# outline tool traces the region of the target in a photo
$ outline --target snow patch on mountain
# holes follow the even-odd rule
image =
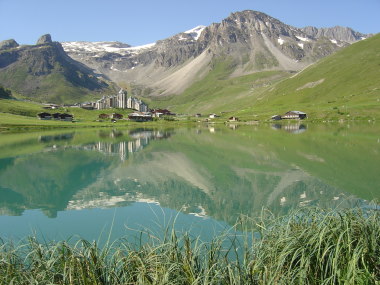
[[[201,25],[199,26],[198,26],[190,30],[183,32],[187,34],[188,34],[193,37],[194,40],[198,40],[198,39],[202,32],[206,27],[206,26]]]
[[[133,47],[129,46],[129,45],[118,42],[62,42],[61,44],[66,52],[81,53],[81,52],[86,53],[93,53],[97,54],[96,57],[100,53],[115,53],[123,55],[137,54],[147,49],[154,47],[156,43],[153,43],[145,45]]]
[[[309,42],[310,40],[307,38],[299,36],[296,36],[296,38],[300,40],[305,42]]]

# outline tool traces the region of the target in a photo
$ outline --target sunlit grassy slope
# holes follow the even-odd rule
[[[191,114],[199,112],[228,112],[243,117],[264,119],[276,114],[282,114],[290,110],[301,110],[307,112],[311,118],[329,118],[336,119],[369,118],[380,117],[380,48],[380,34],[365,40],[361,41],[341,50],[335,54],[323,59],[317,63],[296,74],[272,71],[256,73],[240,77],[230,78],[234,67],[228,60],[216,62],[210,73],[203,79],[195,83],[182,94],[168,98],[161,99],[155,103],[163,106],[167,106],[177,111]]]
[[[67,122],[51,120],[39,120],[36,115],[41,112],[57,113],[68,113],[74,115],[75,127],[80,126],[98,126],[113,125],[110,119],[103,120],[103,122],[98,122],[99,114],[105,113],[110,115],[113,113],[118,113],[126,117],[132,111],[128,109],[123,110],[119,109],[95,110],[86,110],[81,108],[69,107],[64,107],[53,110],[47,110],[43,109],[43,105],[37,103],[26,101],[21,101],[9,99],[0,99],[0,127],[15,126],[28,126],[57,127],[74,127],[73,122]],[[125,121],[121,121],[118,123],[126,123]]]
[[[161,107],[167,107],[176,112],[190,114],[209,112],[226,112],[244,109],[247,105],[251,105],[254,100],[262,95],[268,87],[282,79],[290,76],[290,73],[279,71],[272,71],[260,72],[248,75],[237,77],[230,76],[234,70],[234,66],[229,59],[224,60],[219,60],[214,62],[211,70],[205,78],[195,83],[181,94],[162,98],[153,98],[151,105],[157,105]]]
[[[373,37],[354,44],[322,60],[306,69],[295,76],[281,82],[272,89],[267,92],[257,101],[253,103],[251,108],[241,114],[254,112],[261,113],[280,113],[285,112],[291,109],[306,111],[314,117],[324,117],[326,113],[330,117],[339,118],[356,117],[380,117],[380,34]]]

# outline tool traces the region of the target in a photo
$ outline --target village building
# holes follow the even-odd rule
[[[47,109],[57,109],[61,106],[54,104],[49,103],[47,104],[42,104],[45,106],[42,108]]]
[[[60,117],[61,113],[54,113],[53,115],[52,113],[52,118],[55,120],[60,120]]]
[[[147,112],[148,110],[148,105],[143,102],[139,99],[131,96],[129,97],[127,96],[127,92],[121,89],[117,95],[111,96],[104,96],[100,99],[93,103],[94,108],[99,110],[111,108],[129,109],[133,109],[140,112]]]
[[[73,115],[65,113],[59,115],[61,121],[72,121],[73,119]]]
[[[85,103],[81,103],[80,106],[82,108],[88,110],[94,110],[95,108],[95,103],[89,102],[83,102]]]
[[[68,121],[72,121],[73,119],[73,115],[65,113],[56,113],[52,114],[44,112],[40,113],[36,116],[41,120],[52,120],[50,119],[54,118],[54,120]]]
[[[229,118],[229,121],[232,122],[238,122],[239,120],[240,119],[234,116],[233,116]]]
[[[38,113],[37,116],[40,120],[50,120],[52,119],[52,115],[51,114],[46,112],[41,112],[43,113]]]
[[[98,118],[99,116],[99,119],[108,119],[110,116],[108,114],[102,113],[103,114],[99,114]]]
[[[111,115],[112,120],[113,119],[123,119],[123,115],[122,114],[114,113]]]
[[[280,120],[283,118],[279,115],[275,115],[270,118],[273,120]]]
[[[306,113],[299,111],[288,111],[283,117],[282,115],[282,119],[305,119],[307,117]]]
[[[151,121],[153,120],[152,113],[148,112],[135,112],[128,115],[128,117],[129,120],[137,121],[138,122]]]
[[[160,118],[158,117],[168,116],[172,116],[176,115],[167,109],[153,109],[152,111],[151,109],[152,116],[155,117]]]
[[[212,114],[211,115],[210,113],[209,118],[214,118],[221,117],[214,113]]]

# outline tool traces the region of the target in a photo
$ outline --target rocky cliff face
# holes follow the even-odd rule
[[[138,47],[132,47],[115,42],[100,42],[96,43],[80,42],[70,42],[62,43],[64,49],[71,57],[106,75],[117,83],[131,84],[149,90],[149,95],[159,95],[178,94],[210,70],[213,61],[229,59],[235,67],[232,76],[236,76],[263,70],[284,70],[297,71],[323,57],[366,36],[346,28],[337,27],[329,29],[318,29],[310,27],[301,29],[287,25],[272,17],[260,12],[247,10],[240,12],[233,13],[220,23],[215,23],[207,27],[201,26],[149,45]]]
[[[51,38],[51,35],[50,34],[46,34],[42,36],[38,39],[38,40],[36,44],[37,45],[50,44],[54,43],[53,42]]]
[[[334,42],[353,43],[371,36],[372,35],[366,35],[355,31],[350,28],[338,26],[330,28],[318,28],[309,26],[301,29],[305,34],[306,34],[311,37],[315,38],[319,38],[324,37],[329,39]]]
[[[109,86],[104,80],[100,80],[88,67],[74,60],[66,54],[60,43],[51,41],[51,35],[44,35],[38,40],[37,45],[19,47],[13,44],[7,49],[3,48],[0,52],[0,82],[4,87],[9,88],[26,97],[30,97],[37,101],[60,102],[70,102],[92,92],[96,93],[104,90]]]

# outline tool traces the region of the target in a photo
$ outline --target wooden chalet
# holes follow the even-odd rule
[[[158,117],[168,116],[172,116],[176,115],[167,109],[154,109],[150,111],[152,112],[151,113],[153,117],[157,117],[160,118]]]
[[[151,121],[153,120],[152,114],[149,112],[135,112],[128,115],[128,119],[131,120],[138,122]]]
[[[289,111],[286,113],[280,118],[285,119],[305,119],[307,116],[307,114],[303,112],[299,111]]]
[[[122,114],[114,113],[111,115],[112,120],[113,119],[123,119],[123,115]]]
[[[210,113],[209,118],[216,118],[220,117],[220,116],[214,113],[212,114],[211,115]]]
[[[282,119],[281,115],[275,115],[270,118],[273,120],[281,120]]]
[[[229,118],[229,121],[232,122],[238,122],[239,120],[240,119],[234,116],[233,116]]]
[[[38,113],[37,116],[40,120],[50,120],[52,119],[52,115],[51,114],[46,112],[41,112],[43,113]]]
[[[61,118],[60,117],[61,113],[56,113],[52,114],[53,119],[56,120],[60,120]]]
[[[73,119],[73,115],[65,113],[61,114],[60,117],[61,121],[72,121]]]
[[[110,116],[108,114],[102,113],[103,114],[99,114],[98,118],[101,119],[108,119]]]

